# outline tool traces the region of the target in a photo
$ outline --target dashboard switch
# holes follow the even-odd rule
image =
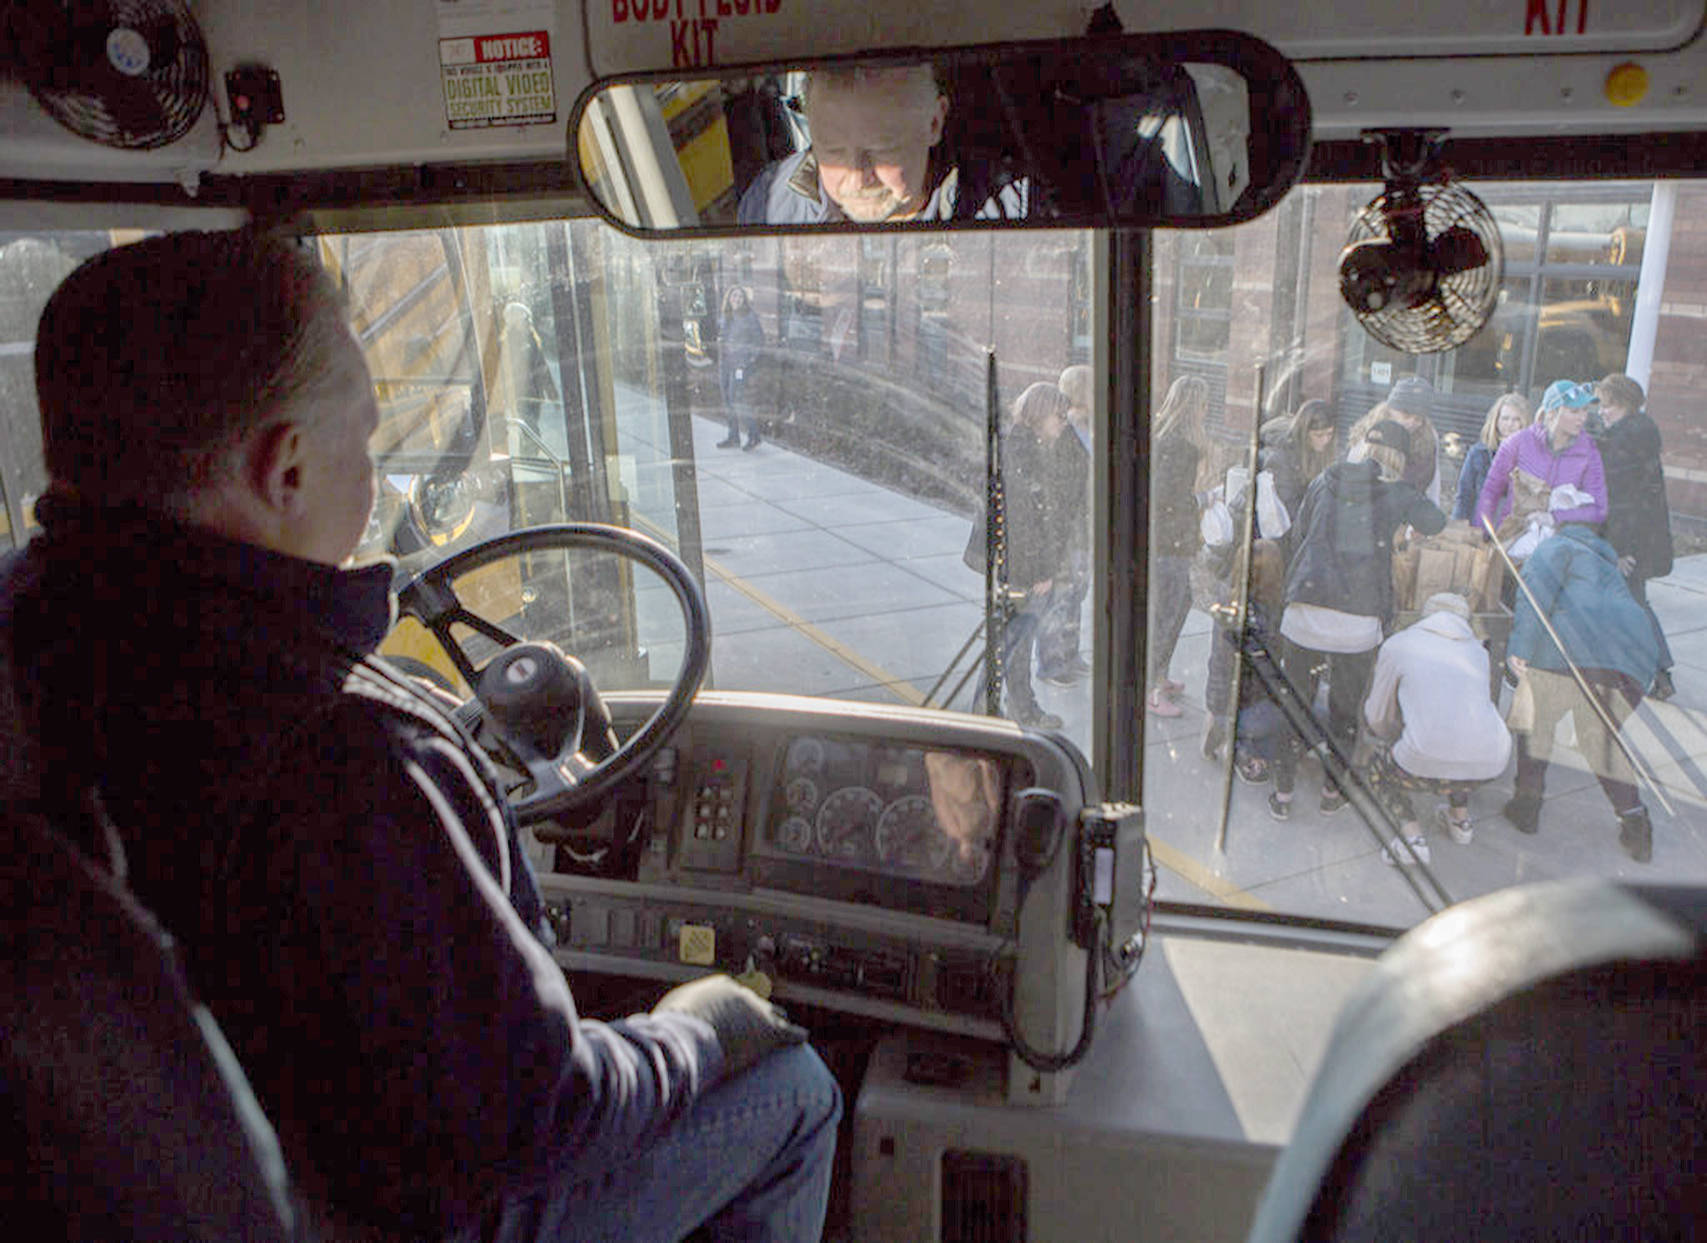
[[[683,923],[680,929],[678,940],[678,957],[681,962],[696,965],[712,965],[715,961],[716,929],[709,925]]]

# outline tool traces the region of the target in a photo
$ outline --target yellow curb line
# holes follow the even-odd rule
[[[1159,864],[1175,872],[1194,886],[1212,895],[1230,907],[1256,911],[1273,911],[1272,906],[1221,877],[1193,858],[1150,834],[1148,840],[1150,850]]]

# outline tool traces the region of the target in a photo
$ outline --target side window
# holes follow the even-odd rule
[[[0,547],[21,547],[35,528],[33,505],[46,486],[32,358],[38,317],[58,283],[85,259],[113,245],[112,233],[101,231],[36,234],[0,234]]]

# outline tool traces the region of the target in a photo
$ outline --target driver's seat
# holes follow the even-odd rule
[[[12,1220],[46,1239],[272,1240],[301,1237],[277,1140],[211,1015],[193,999],[166,934],[123,888],[41,818],[9,810],[0,821],[0,911],[4,912],[4,952],[0,956],[0,1110],[0,1173]]]

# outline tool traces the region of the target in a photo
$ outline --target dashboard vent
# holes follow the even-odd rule
[[[1026,1239],[1026,1215],[1027,1169],[1023,1160],[1016,1156],[959,1150],[944,1151],[941,1166],[942,1229],[939,1243],[1023,1243]]]

